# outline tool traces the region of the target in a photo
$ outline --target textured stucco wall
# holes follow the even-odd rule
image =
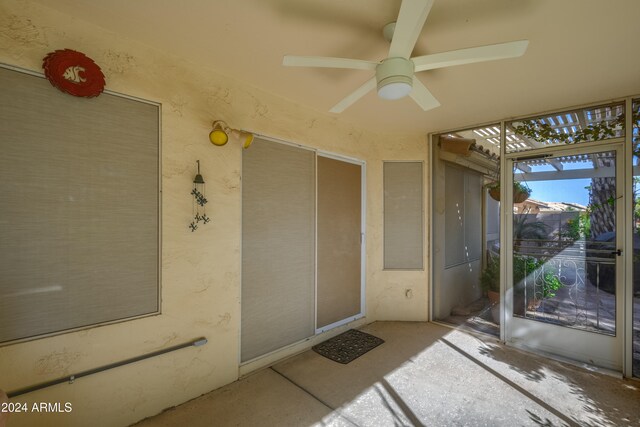
[[[63,384],[14,399],[23,402],[71,402],[74,410],[69,414],[13,414],[10,426],[54,425],[75,426],[126,425],[238,379],[239,357],[241,230],[240,144],[236,140],[221,148],[210,145],[207,137],[212,119],[223,119],[235,127],[366,161],[367,238],[366,242],[367,320],[427,320],[427,272],[382,272],[382,160],[427,160],[426,138],[421,135],[381,135],[352,127],[338,116],[310,110],[217,73],[136,43],[93,25],[27,1],[3,0],[0,4],[0,62],[40,72],[42,58],[52,50],[68,48],[84,52],[101,66],[110,90],[162,103],[162,314],[156,316],[0,347],[0,389],[13,390],[146,353],[206,335],[210,342],[204,347],[186,349],[77,380],[73,385]],[[192,208],[190,192],[196,160],[201,160],[202,173],[207,181],[208,212],[214,221],[192,234],[187,228]]]

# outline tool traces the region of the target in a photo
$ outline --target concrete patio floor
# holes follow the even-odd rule
[[[338,364],[309,350],[135,425],[141,427],[164,426],[507,426],[640,426],[640,382],[620,379],[505,347],[493,341],[434,324],[411,322],[376,322],[361,329],[383,339],[385,343],[346,365]]]

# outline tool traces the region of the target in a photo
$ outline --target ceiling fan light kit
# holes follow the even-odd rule
[[[394,100],[402,98],[410,94],[413,87],[413,83],[414,65],[412,61],[404,58],[387,58],[376,68],[377,91],[379,97],[388,100]]]
[[[383,29],[383,37],[391,43],[387,58],[379,62],[341,58],[286,55],[283,60],[284,66],[342,68],[365,70],[375,70],[376,74],[332,108],[329,112],[340,113],[364,96],[370,91],[376,89],[379,97],[385,99],[399,99],[408,95],[425,111],[438,107],[440,104],[423,83],[414,77],[414,73],[453,66],[522,56],[527,49],[528,41],[523,40],[469,48],[415,57],[411,58],[411,54],[433,4],[434,0],[402,0],[397,21],[387,24]]]

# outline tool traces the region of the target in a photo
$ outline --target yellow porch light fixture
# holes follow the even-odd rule
[[[230,128],[222,121],[218,120],[213,122],[213,126],[212,130],[209,135],[210,142],[217,146],[224,146],[228,141],[228,133],[230,132]]]
[[[242,139],[243,137],[243,148],[246,149],[251,145],[254,139],[254,135],[252,133],[244,131],[238,131]]]
[[[213,122],[211,133],[209,133],[209,139],[211,143],[217,146],[223,146],[228,143],[230,134],[235,133],[243,141],[242,145],[244,149],[248,148],[252,143],[254,139],[254,135],[252,133],[242,130],[230,128],[223,120],[217,120]]]

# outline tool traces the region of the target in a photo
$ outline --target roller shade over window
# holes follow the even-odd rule
[[[423,162],[414,161],[388,161],[383,163],[384,185],[384,269],[423,269]]]
[[[245,362],[313,335],[315,330],[315,152],[257,138],[249,149],[243,151],[242,204],[242,314],[241,360]]]
[[[56,90],[44,78],[0,67],[0,273],[0,343],[158,312],[159,300],[159,106],[105,93],[90,99],[73,97]]]

